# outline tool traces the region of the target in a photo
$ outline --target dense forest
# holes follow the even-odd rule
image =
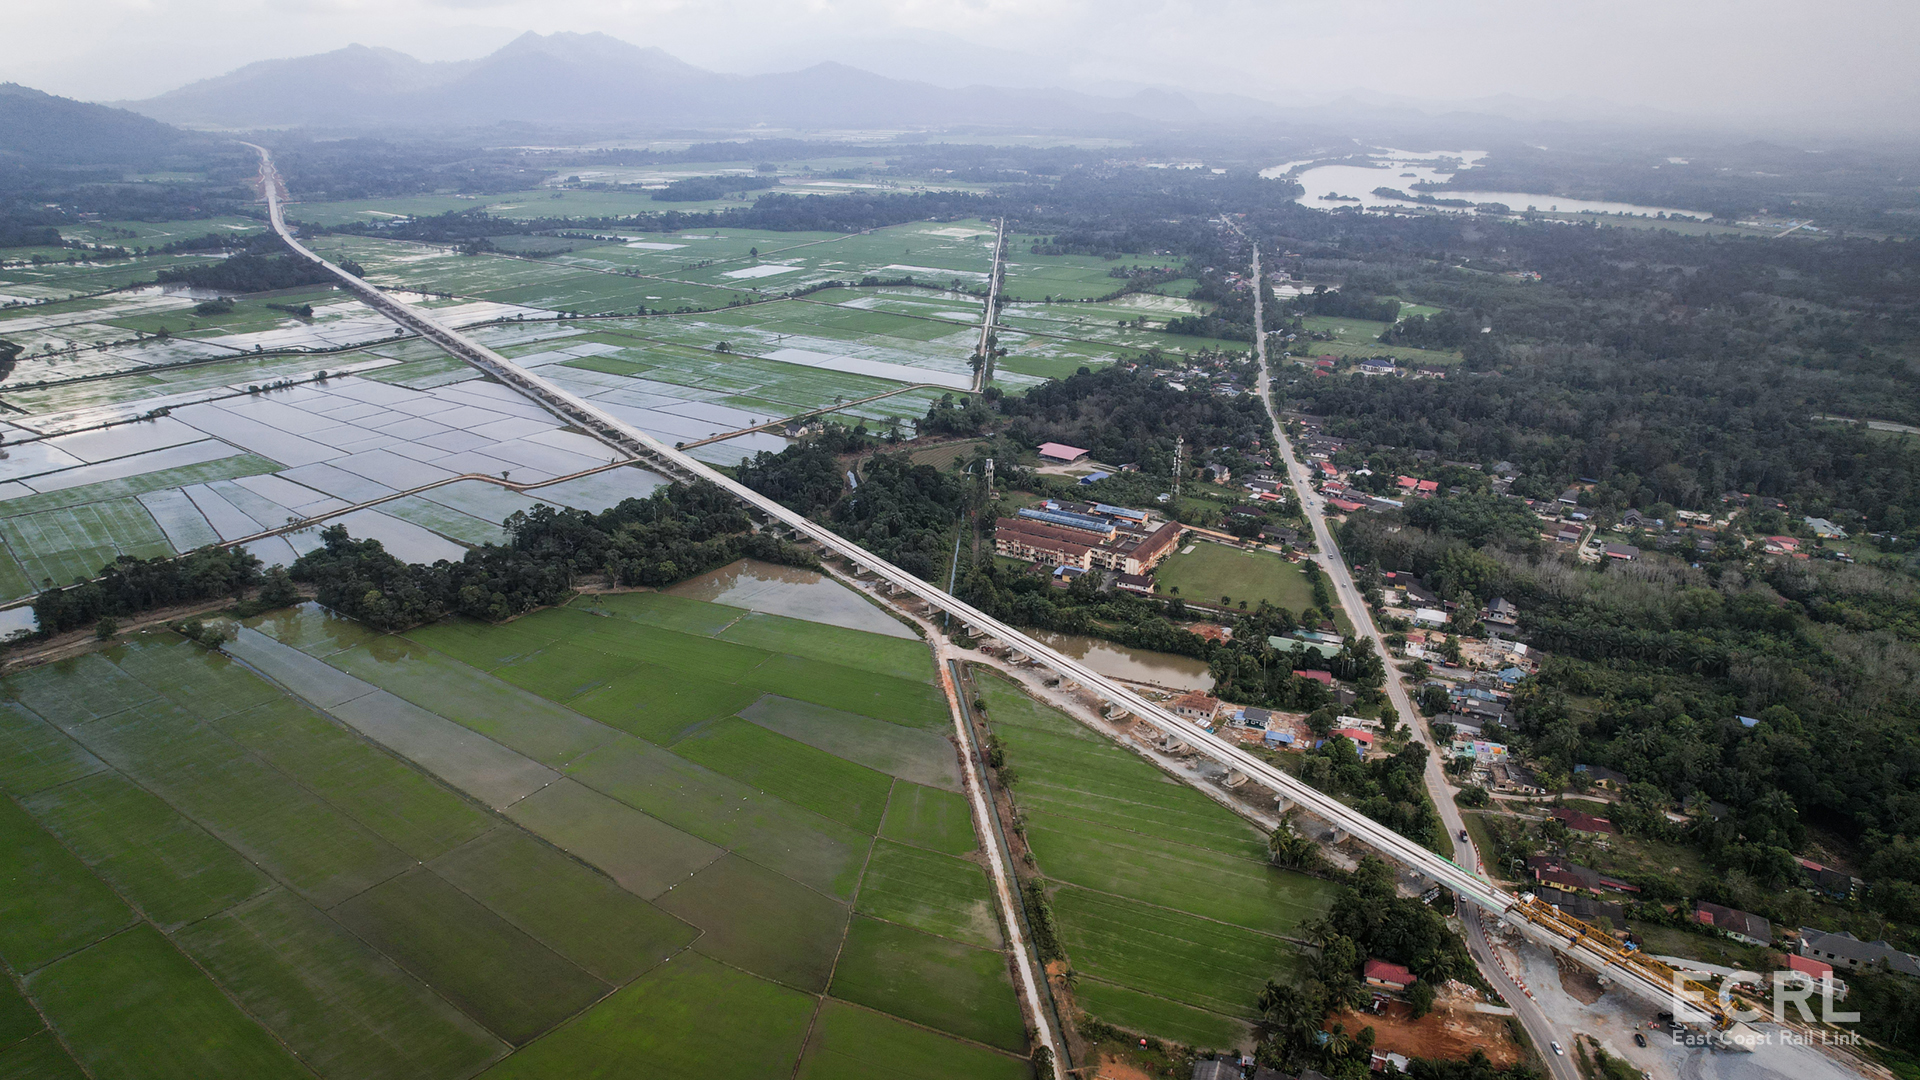
[[[506,523],[510,543],[471,549],[460,562],[439,561],[429,566],[402,562],[373,540],[353,540],[341,525],[323,530],[324,547],[301,557],[290,570],[294,579],[315,586],[322,604],[383,629],[402,629],[457,613],[496,622],[564,599],[579,575],[601,575],[613,585],[663,586],[746,557],[791,565],[817,565],[813,557],[767,532],[755,531],[744,506],[712,483],[667,485],[645,498],[631,498],[600,514],[543,505],[513,515]]]
[[[204,548],[176,558],[139,559],[127,555],[104,567],[99,580],[44,590],[34,602],[41,637],[186,602],[241,596],[258,587],[270,607],[293,602],[293,582],[311,585],[324,605],[385,630],[402,630],[456,613],[495,622],[564,600],[581,575],[597,575],[615,585],[660,587],[747,557],[788,565],[817,566],[816,558],[767,531],[756,531],[744,506],[717,486],[702,482],[667,485],[645,498],[631,498],[600,514],[541,505],[507,519],[508,543],[470,549],[459,563],[406,564],[374,540],[354,540],[343,525],[322,529],[323,546],[301,557],[290,567],[263,573],[258,559],[238,549]]]
[[[1465,346],[1466,364],[1456,377],[1440,380],[1299,380],[1289,389],[1294,408],[1328,417],[1328,434],[1485,463],[1509,460],[1521,469],[1515,493],[1548,497],[1582,476],[1605,484],[1597,496],[1626,506],[1706,509],[1733,491],[1785,500],[1798,512],[1897,533],[1920,516],[1920,444],[1818,417],[1835,416],[1913,422],[1919,418],[1920,258],[1908,244],[1850,240],[1808,244],[1680,237],[1643,230],[1422,222],[1357,225],[1331,242],[1347,251],[1307,250],[1302,260],[1320,270],[1339,264],[1352,290],[1413,298],[1473,315],[1471,333],[1458,315],[1411,321],[1388,332],[1392,344]],[[1541,273],[1537,283],[1476,269],[1484,262]],[[1414,247],[1433,249],[1430,259],[1411,258]]]
[[[1184,437],[1192,453],[1212,448],[1251,449],[1268,429],[1264,408],[1254,395],[1224,397],[1201,390],[1175,390],[1144,367],[1131,372],[1116,364],[1041,385],[1020,396],[1000,397],[996,403],[1009,438],[1027,446],[1053,440],[1088,449],[1095,459],[1117,463],[1137,463],[1143,472],[1164,476],[1170,473],[1176,436]]]

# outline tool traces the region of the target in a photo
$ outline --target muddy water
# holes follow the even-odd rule
[[[1026,631],[1029,635],[1106,676],[1184,690],[1211,690],[1213,682],[1207,663],[1199,659],[1128,647],[1088,636],[1044,631]]]
[[[812,570],[775,565],[747,559],[670,587],[665,592],[694,599],[896,637],[914,638],[912,631],[848,588]]]

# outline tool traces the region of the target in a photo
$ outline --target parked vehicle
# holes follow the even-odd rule
[[[1634,1039],[1636,1046],[1644,1048],[1649,1044],[1644,1033],[1635,1032]]]

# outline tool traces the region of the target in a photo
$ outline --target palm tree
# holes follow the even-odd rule
[[[1352,1037],[1345,1032],[1343,1024],[1336,1023],[1331,1031],[1327,1032],[1322,1047],[1323,1054],[1329,1064],[1342,1060],[1351,1052],[1353,1045]]]

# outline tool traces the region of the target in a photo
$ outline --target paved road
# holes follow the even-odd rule
[[[982,362],[975,376],[973,386],[975,391],[983,391],[990,382],[993,372],[992,340],[994,336],[993,331],[997,321],[998,296],[1002,282],[1003,272],[1002,254],[1005,242],[1006,219],[1002,216],[997,223],[994,251],[990,267],[989,293],[986,300],[977,353]]]
[[[1417,740],[1429,748],[1424,783],[1445,827],[1456,864],[1478,871],[1483,869],[1471,841],[1461,841],[1465,825],[1454,798],[1454,789],[1444,774],[1443,761],[1401,680],[1376,623],[1339,550],[1326,517],[1324,503],[1312,490],[1305,466],[1297,460],[1273,402],[1263,322],[1262,271],[1257,243],[1246,237],[1252,250],[1256,352],[1259,363],[1258,391],[1269,412],[1279,455],[1319,550],[1314,558],[1326,573],[1357,634],[1371,640],[1388,667],[1386,694]],[[1470,952],[1486,979],[1506,998],[1546,1062],[1552,1080],[1580,1080],[1572,1059],[1552,1053],[1551,1042],[1568,1043],[1493,954],[1482,910],[1472,903],[1459,904]]]

